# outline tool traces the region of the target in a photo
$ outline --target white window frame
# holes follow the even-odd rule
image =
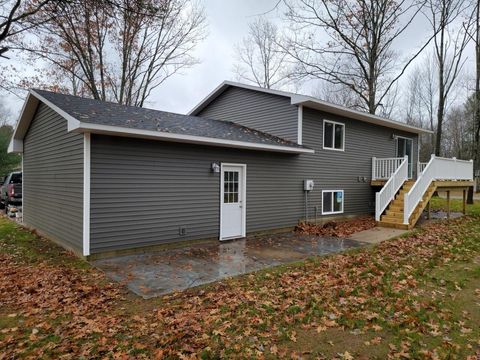
[[[344,194],[344,190],[322,190],[322,215],[339,214],[345,213],[344,212],[344,205],[345,199]],[[323,204],[324,198],[324,193],[330,193],[334,194],[336,192],[341,192],[342,194],[342,200],[341,207],[341,211],[333,211],[334,207],[334,199],[332,194],[332,211],[328,212],[325,212],[324,209],[324,202]]]
[[[334,121],[330,120],[324,119],[323,124],[323,132],[322,136],[323,140],[323,149],[327,150],[338,151],[345,151],[345,135],[346,127],[344,123]],[[333,137],[332,141],[333,147],[326,147],[325,144],[325,136],[326,132],[325,131],[325,127],[326,123],[330,123],[334,125],[333,133]],[[339,125],[343,127],[342,140],[342,148],[339,149],[335,148],[335,125]]]

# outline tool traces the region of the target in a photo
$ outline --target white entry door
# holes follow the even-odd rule
[[[220,240],[224,240],[244,237],[246,232],[246,204],[245,200],[246,188],[246,165],[240,164],[222,164],[221,170],[220,223]]]
[[[401,137],[397,137],[396,140],[396,152],[397,157],[402,157],[408,156],[408,177],[411,178],[413,177],[413,140],[408,138]]]

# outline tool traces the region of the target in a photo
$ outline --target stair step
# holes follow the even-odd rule
[[[403,204],[398,205],[396,204],[391,203],[391,205],[387,208],[387,212],[388,210],[396,212],[401,212],[403,214],[404,207]]]
[[[391,215],[382,215],[381,220],[383,222],[399,224],[403,223],[403,216],[402,218],[390,216]]]
[[[390,228],[403,229],[409,229],[409,225],[394,223],[392,223],[384,222],[381,221],[377,223],[378,225],[378,226]]]
[[[387,209],[386,214],[386,215],[399,216],[403,216],[403,207],[401,210],[397,209],[389,209],[391,208]]]

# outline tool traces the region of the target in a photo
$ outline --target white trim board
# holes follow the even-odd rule
[[[297,131],[297,142],[300,146],[302,144],[303,138],[303,105],[299,105],[298,108],[298,112]]]
[[[72,123],[71,131],[69,126],[69,131],[82,132],[90,132],[100,134],[119,136],[126,136],[151,139],[156,139],[165,141],[206,145],[218,146],[254,150],[260,150],[285,153],[292,153],[296,154],[307,153],[314,153],[314,149],[292,147],[277,145],[272,145],[239,141],[205,137],[192,135],[177,134],[164,132],[121,127],[117,126],[104,125],[89,123],[79,123],[77,128]]]
[[[84,153],[83,160],[84,158],[83,175],[83,256],[90,256],[90,202],[91,168],[91,133],[84,133]]]

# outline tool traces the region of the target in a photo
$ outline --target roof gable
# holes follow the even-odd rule
[[[418,134],[427,134],[432,133],[432,131],[410,125],[397,121],[385,118],[331,103],[309,96],[297,94],[290,92],[264,88],[230,81],[224,81],[208,95],[187,114],[191,115],[195,115],[199,113],[213,101],[223,93],[228,87],[238,87],[264,93],[281,96],[289,98],[292,105],[303,106],[323,111],[329,113],[365,122],[376,125]]]

